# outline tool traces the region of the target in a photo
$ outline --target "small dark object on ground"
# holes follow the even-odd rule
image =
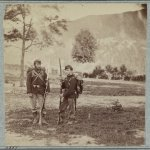
[[[122,106],[119,102],[118,100],[114,102],[112,108],[112,110],[118,112],[123,111],[123,107]]]

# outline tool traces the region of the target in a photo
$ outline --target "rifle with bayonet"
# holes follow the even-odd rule
[[[42,107],[39,113],[39,125],[42,125],[42,116],[43,114],[42,115],[44,108],[45,110],[45,104],[47,93],[47,91],[49,87],[49,76],[48,78],[49,73],[47,70],[47,78],[45,84],[44,98],[42,105]],[[48,124],[45,119],[44,122],[46,124]]]
[[[60,94],[62,94],[62,74],[61,61],[59,57],[59,61],[60,75],[60,83],[61,81],[60,88]],[[58,119],[58,124],[60,124],[60,122],[61,118],[59,117],[61,117],[60,114],[61,113],[60,110],[61,105],[62,97],[60,97],[59,104],[59,111],[58,116],[59,114]]]

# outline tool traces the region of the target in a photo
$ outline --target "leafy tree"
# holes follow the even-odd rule
[[[60,20],[58,16],[50,17],[45,17],[44,20],[48,22],[48,30],[45,29],[45,28],[41,31],[42,39],[43,40],[39,40],[38,35],[36,31],[33,26],[32,18],[30,15],[31,10],[30,5],[24,4],[18,4],[16,5],[7,5],[5,12],[4,20],[9,20],[13,22],[17,25],[18,24],[20,24],[21,29],[19,30],[17,27],[13,29],[9,32],[4,34],[4,37],[7,42],[11,41],[12,42],[20,40],[22,41],[22,45],[21,50],[22,51],[21,58],[21,63],[20,67],[21,71],[20,78],[20,86],[23,86],[24,76],[24,66],[25,52],[29,49],[34,45],[40,46],[40,48],[43,48],[44,46],[48,46],[53,44],[54,40],[57,44],[59,44],[57,40],[56,41],[52,35],[56,34],[57,35],[61,35],[61,29],[66,30],[67,30],[66,21],[67,20],[61,19]],[[53,8],[56,9],[56,7]]]
[[[86,78],[90,75],[89,74],[85,72],[84,74],[83,72],[83,77]]]
[[[76,35],[75,39],[75,43],[73,47],[72,54],[73,60],[80,63],[85,63],[90,62],[88,63],[94,62],[95,58],[95,51],[97,48],[97,42],[93,35],[91,34],[89,30],[81,30],[79,34]]]
[[[114,76],[121,74],[120,73],[117,67],[114,67],[112,70],[113,77]]]
[[[110,73],[112,73],[113,69],[114,68],[110,65],[107,65],[105,68],[106,71]]]
[[[56,16],[52,17],[54,16],[45,17],[44,16],[43,21],[48,23],[48,26],[42,29],[41,30],[41,34],[43,38],[42,45],[44,48],[45,46],[48,47],[49,45],[53,45],[55,44],[60,45],[64,44],[56,39],[58,39],[57,36],[61,36],[63,33],[63,31],[67,31],[67,21],[64,19],[59,19],[59,17],[57,14]]]
[[[118,73],[119,71],[117,67],[114,67],[113,70],[114,73]]]
[[[127,76],[132,76],[133,75],[133,71],[128,70],[126,73]]]
[[[92,73],[95,78],[97,75],[101,75],[104,71],[101,67],[102,66],[96,66],[93,71]]]
[[[8,5],[6,8],[6,10],[4,18],[6,20],[11,20],[12,22],[16,22],[17,24],[21,22],[22,26],[22,28],[20,32],[19,29],[16,28],[12,29],[12,31],[6,34],[4,34],[4,37],[6,41],[13,41],[22,40],[22,47],[21,62],[21,66],[20,82],[20,86],[23,86],[24,76],[24,65],[25,51],[30,47],[31,47],[34,40],[36,36],[36,33],[32,26],[32,18],[28,24],[26,21],[26,16],[28,16],[30,12],[30,8],[27,6],[23,4],[19,4],[15,5]],[[31,41],[31,44],[30,44],[26,46],[26,42],[29,42],[27,41]]]
[[[127,68],[124,64],[120,66],[120,72],[122,77],[126,74],[127,70]]]

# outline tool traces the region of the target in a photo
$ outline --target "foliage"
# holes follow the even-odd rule
[[[58,39],[57,37],[62,35],[63,33],[63,31],[67,31],[67,21],[64,19],[60,19],[59,16],[55,15],[57,16],[51,17],[53,16],[45,17],[43,18],[43,22],[44,22],[49,25],[45,27],[46,28],[41,29],[42,41],[42,47],[46,47],[44,46],[48,47],[49,45],[53,45],[55,44],[60,45],[64,44],[56,39]]]
[[[82,75],[86,78],[94,78],[98,77],[100,79],[109,79],[109,75],[110,75],[111,79],[110,77],[111,80],[120,80],[122,79],[128,81],[132,80],[133,81],[145,81],[145,75],[134,75],[134,72],[130,70],[129,71],[125,65],[121,65],[119,68],[121,69],[118,69],[118,67],[114,67],[110,65],[106,65],[105,68],[106,69],[102,69],[100,65],[97,66],[93,69],[92,73],[86,73],[86,72]]]
[[[127,68],[124,64],[120,66],[120,73],[123,77],[124,76],[127,70]]]
[[[95,77],[103,73],[105,71],[100,67],[102,66],[96,66],[92,73]]]
[[[145,81],[146,80],[146,76],[144,75],[139,75],[135,76],[132,76],[131,79],[133,81]]]
[[[32,41],[33,42],[37,35],[37,34],[34,28],[33,27],[32,19],[31,19],[28,21],[25,20],[28,15],[29,17],[30,12],[30,8],[29,5],[19,4],[15,5],[7,5],[5,12],[4,20],[8,20],[11,21],[16,24],[16,27],[12,29],[12,30],[7,33],[4,34],[4,37],[7,42],[12,41],[24,40],[25,42],[30,41]],[[26,47],[24,48],[27,49],[31,46],[31,44]],[[17,25],[19,25],[19,28],[17,28]]]
[[[90,77],[89,76],[89,74],[85,72],[84,74],[83,72],[83,77],[86,78]]]
[[[107,65],[105,68],[106,71],[110,73],[112,73],[113,69],[111,65]]]
[[[25,49],[27,50],[28,49],[34,45],[36,45],[42,48],[46,46],[48,47],[49,46],[54,44],[54,41],[56,44],[60,44],[54,37],[54,35],[62,35],[62,32],[67,30],[67,21],[64,19],[60,19],[57,15],[53,17],[54,16],[45,17],[45,15],[42,21],[48,25],[46,27],[42,26],[40,30],[41,30],[40,34],[42,37],[42,39],[39,38],[38,35],[37,31],[34,29],[32,16],[30,14],[32,10],[31,11],[30,5],[20,4],[16,4],[18,5],[7,5],[5,12],[4,20],[9,20],[15,23],[16,24],[16,28],[14,28],[10,31],[9,32],[4,34],[4,37],[7,42],[12,41],[16,41],[21,39],[22,40],[26,40],[24,41],[29,43],[28,44]],[[25,31],[25,36],[23,36],[23,26]],[[17,28],[17,25],[20,24],[20,29]]]
[[[88,63],[94,62],[95,56],[95,51],[97,48],[97,42],[93,35],[91,34],[89,30],[81,30],[80,33],[77,34],[75,38],[75,43],[73,47],[72,54],[73,60],[80,63],[85,63],[90,62]]]
[[[4,34],[4,38],[7,42],[11,41],[12,42],[20,40],[22,40],[21,51],[21,65],[20,70],[21,68],[20,81],[20,86],[24,86],[24,82],[23,84],[24,78],[24,66],[25,52],[29,49],[34,45],[41,47],[39,48],[44,48],[42,47],[53,45],[54,42],[58,44],[62,44],[54,38],[54,35],[62,35],[62,30],[67,30],[66,21],[65,19],[59,19],[59,16],[51,17],[53,16],[45,17],[44,18],[43,22],[47,24],[47,26],[46,27],[42,27],[41,33],[40,35],[42,35],[42,39],[37,36],[40,34],[38,34],[33,25],[33,23],[31,13],[31,9],[30,5],[24,4],[17,4],[15,5],[7,5],[6,8],[5,12],[4,21],[8,20],[14,23],[15,23],[15,27],[10,31],[9,32]],[[53,7],[51,8],[58,9],[57,7]]]

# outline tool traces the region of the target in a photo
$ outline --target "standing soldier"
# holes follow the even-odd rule
[[[65,114],[68,107],[68,113],[69,111],[68,118],[68,124],[72,124],[72,123],[75,119],[75,105],[74,100],[76,96],[77,81],[74,75],[73,74],[73,70],[72,66],[68,65],[65,68],[66,77],[62,83],[61,92],[60,96],[61,100],[59,111],[60,119],[58,123],[63,123],[65,118]]]
[[[34,68],[30,69],[27,73],[27,93],[31,99],[31,103],[33,116],[33,124],[34,124],[38,123],[40,114],[41,112],[42,118],[42,123],[48,124],[47,123],[45,119],[46,112],[45,109],[45,94],[48,92],[50,92],[49,81],[48,83],[47,75],[44,68],[41,67],[41,61],[39,60],[35,60],[34,63]],[[39,105],[39,109],[37,108],[37,104]],[[38,117],[38,113],[39,111],[39,115]]]

